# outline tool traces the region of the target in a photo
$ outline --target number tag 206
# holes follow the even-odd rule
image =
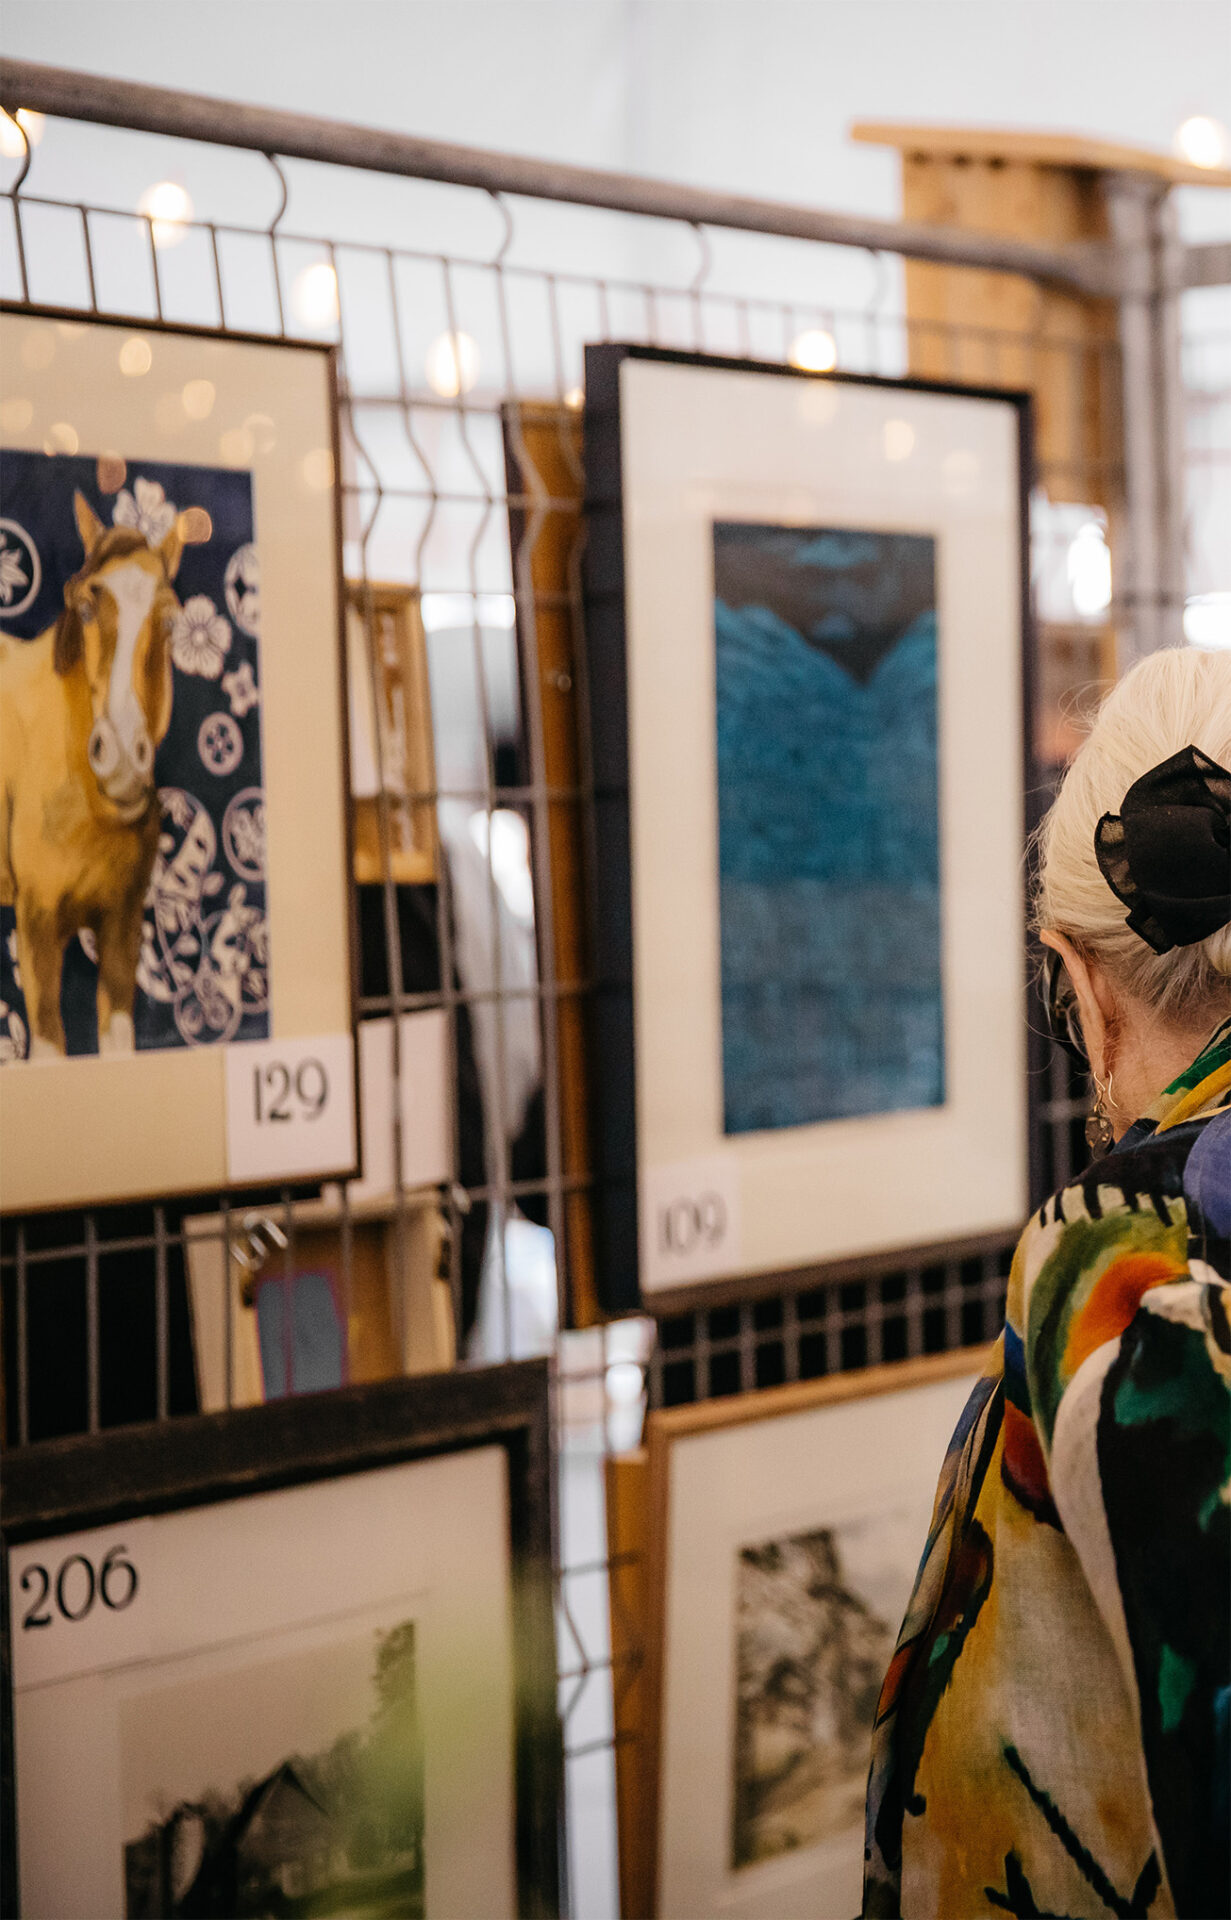
[[[81,1552],[71,1553],[53,1567],[35,1561],[24,1567],[19,1578],[20,1589],[30,1598],[20,1623],[23,1632],[52,1627],[57,1617],[74,1624],[86,1619],[97,1602],[114,1612],[121,1612],[133,1603],[140,1585],[138,1570],[127,1556],[127,1548],[122,1542],[110,1547],[97,1566],[91,1558]]]

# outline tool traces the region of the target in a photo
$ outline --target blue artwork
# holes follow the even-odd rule
[[[255,1297],[264,1394],[267,1401],[292,1393],[316,1392],[340,1387],[346,1383],[344,1323],[331,1273],[301,1272],[288,1279],[278,1273],[257,1282]],[[290,1300],[290,1351],[288,1356],[286,1309],[288,1295]],[[286,1378],[289,1357],[290,1381]]]
[[[0,834],[11,870],[0,884],[0,1060],[176,1048],[264,1038],[269,1034],[269,973],[260,700],[259,587],[250,473],[197,466],[5,450],[0,471],[0,710],[6,766]]]
[[[944,1103],[938,800],[935,542],[925,535],[719,522],[714,529],[721,976],[724,1131],[737,1134]]]

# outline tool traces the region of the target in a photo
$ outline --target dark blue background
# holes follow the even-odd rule
[[[937,759],[937,660],[933,539],[924,535],[718,523],[714,531],[724,1129],[729,1134],[937,1104],[944,1099]]]

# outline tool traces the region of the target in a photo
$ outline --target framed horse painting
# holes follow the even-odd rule
[[[12,1212],[347,1175],[356,1169],[353,966],[333,362],[330,350],[21,311],[0,313],[4,385],[0,479],[0,1205]]]

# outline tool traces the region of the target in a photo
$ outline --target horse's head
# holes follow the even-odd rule
[[[126,821],[143,814],[153,792],[154,751],[170,724],[172,681],[169,626],[180,605],[171,585],[179,565],[183,539],[175,526],[156,549],[139,533],[124,527],[106,528],[78,491],[73,504],[85,554],[84,564],[64,588],[65,607],[56,627],[54,669],[63,676],[82,669],[89,689],[93,720],[85,753],[100,791]]]

